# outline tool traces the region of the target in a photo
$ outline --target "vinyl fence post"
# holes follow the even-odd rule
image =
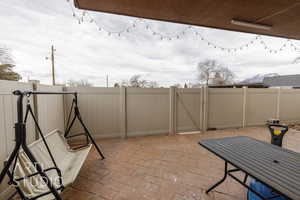
[[[242,127],[245,128],[247,123],[246,121],[247,119],[247,87],[243,87],[243,118]]]
[[[127,88],[125,87],[121,87],[120,90],[120,122],[120,133],[122,138],[127,138]]]
[[[203,87],[200,87],[200,92],[199,90],[200,96],[200,114],[199,118],[200,122],[199,121],[200,126],[200,130],[202,133],[203,129]]]
[[[67,100],[68,96],[67,98],[66,95],[63,95],[63,105],[64,119],[64,130],[66,130],[67,126],[66,128],[67,124],[66,124],[67,122],[67,115],[68,117],[67,108],[67,102],[68,98]],[[67,92],[67,90],[68,90],[66,86],[63,86],[62,88],[62,92]]]
[[[208,128],[208,103],[209,103],[208,100],[209,91],[207,86],[203,87],[203,130],[201,131],[206,132]]]
[[[170,104],[169,113],[169,134],[175,134],[176,132],[176,88],[174,87],[170,87],[169,94],[169,106]]]
[[[33,98],[32,102],[33,106],[32,104],[34,114],[36,117],[37,121],[39,121],[38,105],[38,102],[37,95],[32,95],[32,100]],[[40,136],[39,135],[38,129],[37,129],[36,125],[34,125],[35,127],[35,140],[38,140]],[[32,85],[33,91],[37,91],[38,83],[36,82],[32,82]]]
[[[281,93],[281,89],[279,86],[277,93],[277,103],[276,114],[276,118],[279,119],[280,119],[280,105]]]

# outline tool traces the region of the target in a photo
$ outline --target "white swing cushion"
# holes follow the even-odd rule
[[[67,143],[61,132],[59,130],[55,130],[45,136],[45,138],[56,163],[62,174],[62,182],[64,186],[67,186],[74,182],[84,162],[85,161],[92,146],[91,144],[85,147],[78,150],[72,150]],[[48,187],[39,175],[38,176],[34,176],[22,181],[18,182],[20,188],[24,193],[26,197],[34,197],[43,193],[49,191]],[[28,146],[31,151],[42,168],[43,169],[54,167],[50,156],[41,138]],[[36,172],[36,170],[31,162],[24,152],[19,153],[19,159],[16,167],[15,174],[15,178],[27,176]],[[51,170],[46,172],[49,178],[56,188],[60,188],[59,179],[56,170]],[[44,200],[51,200],[56,198],[51,194],[38,198]]]

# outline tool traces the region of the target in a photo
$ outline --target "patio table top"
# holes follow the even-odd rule
[[[218,139],[210,139],[199,142],[200,145],[237,168],[247,173],[254,178],[271,187],[282,195],[291,199],[300,199],[300,154],[293,151],[270,144],[245,136],[236,136],[238,137],[233,137]]]

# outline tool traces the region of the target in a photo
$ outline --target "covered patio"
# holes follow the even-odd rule
[[[215,156],[197,144],[197,142],[205,139],[235,136],[250,136],[270,143],[270,136],[266,128],[258,127],[256,128],[230,129],[206,132],[202,134],[140,137],[123,140],[109,139],[102,142],[108,158],[102,162],[98,161],[96,153],[92,153],[82,170],[75,184],[64,193],[65,199],[107,199],[111,200],[140,199],[184,200],[207,199],[221,200],[232,199],[246,199],[246,190],[234,181],[229,179],[226,183],[217,188],[213,193],[206,195],[204,191],[224,174],[223,162]],[[224,1],[219,0],[209,1],[205,0],[195,1],[185,1],[175,0],[162,2],[158,0],[153,1],[141,0],[124,1],[114,0],[97,1],[93,0],[75,0],[75,6],[82,9],[104,12],[165,21],[243,32],[295,39],[300,39],[300,21],[299,16],[300,2],[296,0],[290,1],[283,1],[279,0],[273,1],[242,1],[238,0]],[[290,131],[284,142],[284,146],[295,151],[300,151],[300,135],[294,131]]]
[[[112,139],[100,140],[106,155],[106,159],[102,161],[94,150],[90,155],[75,183],[63,193],[63,199],[68,200],[74,199],[79,200],[188,200],[242,200],[246,199],[246,189],[232,179],[228,179],[225,183],[221,185],[212,192],[206,195],[205,190],[223,176],[224,170],[224,162],[197,144],[197,142],[205,139],[236,136],[249,136],[266,142],[270,142],[270,134],[266,127],[253,127],[252,128],[234,129],[211,131],[200,134],[148,136],[144,137],[132,138],[126,140],[118,139]],[[295,130],[290,130],[285,137],[283,146],[298,152],[300,152],[300,133]]]
[[[246,190],[231,180],[222,185],[209,195],[203,192],[223,174],[223,162],[196,143],[204,139],[234,136],[250,136],[269,143],[270,139],[267,128],[258,128],[232,129],[215,131],[192,135],[153,136],[122,140],[106,140],[104,147],[108,154],[107,159],[102,163],[97,161],[95,154],[91,154],[76,183],[63,195],[70,200],[74,197],[85,199],[161,199],[165,200],[198,199],[246,199]],[[296,0],[290,1],[249,1],[232,0],[228,1],[215,0],[185,1],[176,0],[170,1],[160,1],[134,0],[130,1],[108,0],[101,1],[91,0],[75,0],[76,7],[84,9],[158,20],[202,26],[235,31],[252,33],[294,39],[300,39],[300,21],[299,16],[300,2]],[[300,137],[295,131],[291,131],[285,139],[285,147],[296,151],[300,151],[299,141]]]
[[[199,110],[197,122],[191,120],[197,128],[197,133],[179,133],[174,124],[178,121],[175,99],[180,97],[174,87],[169,90],[170,96],[163,95],[166,100],[166,115],[171,114],[163,119],[169,123],[169,134],[158,132],[154,133],[148,126],[150,116],[141,123],[138,122],[145,116],[141,108],[139,115],[135,113],[127,114],[127,110],[137,111],[139,103],[149,101],[153,107],[160,111],[155,102],[150,100],[149,95],[137,100],[130,105],[127,94],[136,95],[134,89],[119,88],[117,100],[107,99],[104,108],[111,107],[121,109],[117,117],[113,116],[112,119],[121,121],[120,127],[112,123],[110,129],[120,129],[121,134],[116,133],[119,139],[102,139],[96,140],[102,148],[106,158],[101,160],[95,149],[91,151],[76,180],[73,184],[61,193],[63,200],[220,200],[243,200],[247,198],[247,190],[232,179],[228,179],[224,183],[208,194],[204,192],[224,175],[224,161],[200,146],[198,142],[208,139],[238,136],[248,136],[269,143],[271,139],[269,131],[265,126],[247,124],[246,119],[254,121],[261,117],[260,122],[265,120],[262,114],[254,115],[259,112],[253,109],[264,110],[258,106],[267,107],[260,104],[262,100],[270,104],[270,99],[274,100],[274,106],[269,108],[275,116],[279,116],[281,91],[273,91],[278,97],[271,96],[267,99],[265,95],[254,104],[247,107],[247,92],[246,88],[237,91],[242,95],[238,100],[239,104],[233,102],[230,98],[226,100],[234,109],[221,105],[217,100],[207,106],[209,90],[201,88],[195,97],[200,103],[192,111]],[[80,9],[104,12],[115,14],[201,26],[226,30],[266,35],[291,39],[300,39],[300,0],[290,0],[286,1],[278,0],[271,1],[265,0],[231,0],[227,1],[219,0],[191,0],[187,1],[175,0],[162,1],[156,0],[151,1],[147,0],[74,0],[76,7]],[[229,127],[223,125],[207,127],[209,119],[207,109],[210,105],[212,110],[218,110],[215,115],[216,121],[229,118],[226,111],[241,108],[242,112],[237,113],[237,119],[243,128],[220,129]],[[300,153],[300,132],[292,128],[284,138],[283,147]],[[98,117],[100,112],[90,106],[86,120],[92,122],[93,128],[100,126]],[[142,131],[137,128],[142,125],[148,129],[143,132],[144,136],[138,137]],[[96,107],[101,100],[97,99],[88,103]],[[160,123],[159,116],[154,112],[151,117]],[[248,119],[245,113],[249,111],[254,117]],[[106,95],[108,96],[117,93],[111,89]],[[84,93],[89,96],[85,99],[92,100],[91,93]],[[163,93],[153,93],[156,98]],[[150,105],[141,105],[148,109]],[[237,96],[236,91],[230,95]],[[286,100],[284,104],[291,104]],[[117,103],[117,107],[110,102]],[[295,111],[295,107],[289,110]],[[132,128],[131,132],[126,129]],[[236,125],[230,127],[241,127]],[[111,138],[116,136],[110,134]],[[214,102],[216,106],[211,106]],[[217,109],[219,105],[222,109]],[[247,179],[249,184],[251,179]]]

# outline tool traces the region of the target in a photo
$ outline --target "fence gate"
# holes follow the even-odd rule
[[[201,88],[177,88],[179,89],[175,89],[175,122],[176,126],[175,131],[177,133],[189,132],[200,131],[203,129],[203,89]]]

